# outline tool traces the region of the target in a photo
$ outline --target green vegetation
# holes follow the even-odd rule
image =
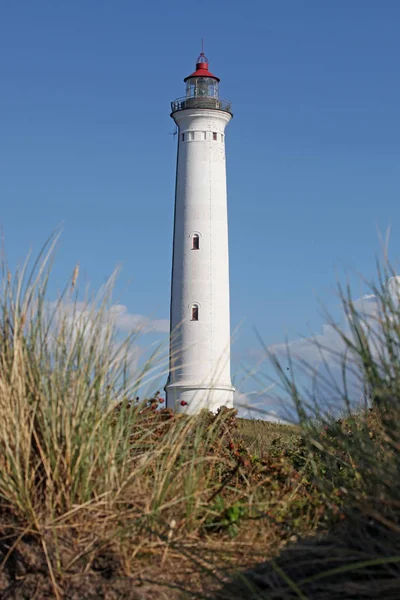
[[[176,415],[154,403],[130,403],[142,382],[151,379],[157,354],[134,376],[128,375],[133,337],[118,343],[110,312],[112,283],[82,308],[76,297],[77,269],[57,304],[45,299],[53,246],[48,247],[29,274],[26,264],[13,278],[3,263],[0,317],[0,591],[3,598],[167,599],[182,598],[396,598],[400,578],[399,485],[399,315],[385,292],[386,280],[373,290],[380,305],[371,334],[348,296],[342,298],[354,332],[344,340],[363,377],[367,394],[376,399],[374,408],[362,407],[355,414],[345,394],[343,420],[334,420],[306,400],[276,360],[276,368],[298,411],[300,426],[237,419],[235,410],[220,410],[217,415],[205,412],[195,417]],[[379,333],[381,353],[373,349],[371,339]]]

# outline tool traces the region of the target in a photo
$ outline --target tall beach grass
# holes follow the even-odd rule
[[[165,348],[157,347],[139,367],[136,360],[140,331],[134,331],[122,340],[116,326],[113,299],[114,275],[97,295],[80,297],[78,266],[57,300],[48,295],[56,237],[50,239],[31,268],[29,259],[13,276],[4,258],[1,273],[0,328],[0,589],[11,597],[34,597],[29,579],[36,576],[36,597],[74,598],[84,590],[86,598],[112,598],[111,590],[124,598],[136,597],[132,585],[147,586],[147,598],[374,598],[396,598],[399,581],[399,479],[400,315],[395,295],[388,293],[389,270],[379,270],[379,283],[370,287],[377,308],[366,315],[347,289],[340,291],[348,326],[336,329],[344,350],[337,355],[343,378],[341,387],[330,376],[326,349],[319,349],[326,364],[321,382],[307,397],[293,374],[294,356],[284,362],[271,355],[282,389],[297,411],[298,426],[237,420],[233,410],[221,410],[215,415],[205,411],[196,416],[176,415],[152,401],[133,402],[140,390],[168,367]],[[333,417],[319,392],[333,388],[342,417]],[[363,394],[361,403],[355,406],[350,390],[357,381]],[[313,379],[314,371],[300,360],[300,365]],[[24,554],[31,543],[35,549],[33,559]],[[229,581],[235,571],[239,577],[233,584]]]
[[[0,313],[0,524],[5,545],[1,547],[2,569],[8,569],[8,593],[22,585],[11,568],[18,548],[29,535],[42,549],[47,571],[54,598],[67,597],[71,579],[89,572],[100,554],[111,551],[118,581],[149,571],[154,575],[163,571],[170,584],[174,578],[184,584],[178,571],[163,569],[169,561],[178,561],[218,583],[220,577],[212,564],[218,547],[231,567],[237,552],[242,554],[249,543],[249,534],[240,541],[240,523],[245,518],[259,517],[269,507],[281,513],[286,499],[292,502],[306,491],[297,483],[293,489],[290,472],[271,463],[270,472],[236,440],[234,411],[223,410],[214,416],[206,411],[196,416],[175,415],[146,401],[134,403],[139,388],[167,366],[165,352],[156,350],[140,368],[135,363],[135,346],[140,332],[134,331],[121,341],[113,316],[112,292],[115,276],[95,295],[79,299],[79,266],[74,269],[70,280],[56,301],[47,295],[56,240],[53,236],[30,268],[30,257],[14,275],[9,272],[5,259],[2,266]],[[275,470],[280,473],[282,487],[265,493],[262,484]]]
[[[370,303],[367,310],[362,300],[355,300],[349,286],[339,286],[339,293],[346,321],[340,325],[328,317],[329,324],[336,333],[335,349],[323,347],[316,337],[314,341],[319,358],[320,370],[291,353],[289,344],[285,359],[265,350],[275,367],[279,386],[286,402],[291,401],[300,424],[304,455],[308,457],[308,474],[327,503],[337,500],[338,519],[327,532],[300,538],[282,552],[278,558],[261,563],[224,589],[217,598],[276,598],[377,600],[381,598],[400,598],[400,313],[399,305],[400,280],[387,260],[377,265],[377,283],[369,283],[364,300]],[[296,373],[306,374],[312,384],[307,388],[299,382]],[[326,397],[334,399],[335,417],[332,413],[332,403],[326,403]]]

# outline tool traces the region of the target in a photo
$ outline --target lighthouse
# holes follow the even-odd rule
[[[234,391],[231,381],[230,364],[230,310],[228,232],[225,142],[225,129],[232,117],[231,103],[219,96],[219,79],[209,71],[208,59],[201,53],[197,60],[196,70],[185,79],[186,95],[173,101],[171,115],[177,126],[178,141],[175,199],[170,316],[170,341],[169,374],[166,386],[166,405],[175,411],[194,415],[204,408],[215,412],[222,406],[232,407]]]

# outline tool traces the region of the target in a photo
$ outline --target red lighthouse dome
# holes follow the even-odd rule
[[[209,62],[203,51],[197,59],[196,64],[196,70],[190,75],[184,79],[185,83],[189,78],[198,77],[203,77],[212,78],[218,82],[221,80],[214,75],[208,70],[209,66]]]

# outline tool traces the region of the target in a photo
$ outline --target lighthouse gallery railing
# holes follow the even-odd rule
[[[179,98],[171,102],[171,107],[172,113],[182,110],[189,109],[197,108],[218,110],[226,112],[232,114],[231,102],[226,99],[207,97],[185,97]]]

